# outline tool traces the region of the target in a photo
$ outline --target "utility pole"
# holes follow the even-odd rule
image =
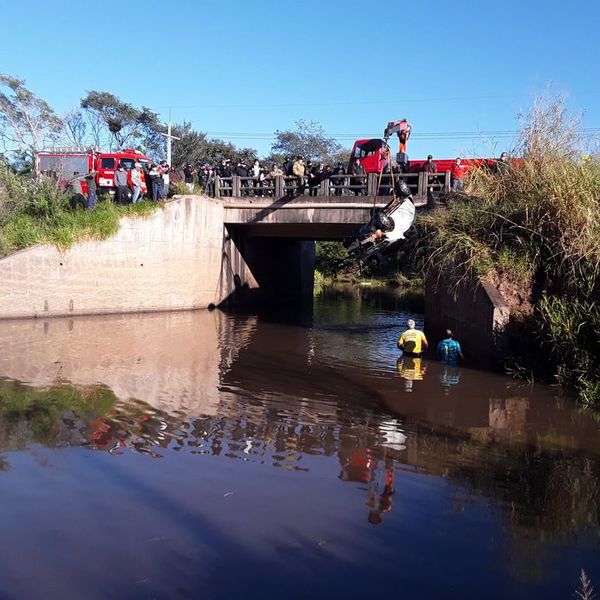
[[[167,134],[160,133],[167,138],[167,165],[172,166],[172,139],[178,140],[182,138],[172,135],[171,111],[171,107],[169,107],[169,114],[167,130]]]

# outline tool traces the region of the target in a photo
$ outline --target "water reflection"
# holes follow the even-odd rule
[[[190,481],[199,477],[222,482],[219,499],[203,500],[211,519],[217,519],[222,501],[249,477],[238,527],[247,527],[266,495],[278,494],[282,506],[294,504],[311,516],[304,528],[325,540],[335,517],[362,534],[365,540],[345,545],[345,553],[360,553],[367,536],[394,535],[379,539],[380,552],[344,558],[377,569],[395,562],[401,539],[428,554],[430,563],[440,566],[448,559],[442,550],[444,536],[450,536],[470,561],[482,554],[500,562],[498,587],[488,597],[521,593],[511,576],[549,586],[551,567],[595,569],[585,562],[597,550],[600,527],[600,441],[597,422],[574,408],[552,388],[519,385],[502,377],[411,357],[397,358],[394,342],[406,317],[414,315],[412,305],[389,305],[371,291],[359,300],[343,292],[317,300],[314,317],[283,325],[251,316],[203,312],[0,324],[0,342],[5,350],[0,361],[0,443],[0,479],[24,472],[22,454],[39,455],[38,448],[81,449],[89,456],[111,456],[105,468],[130,483],[138,480],[141,473],[171,494],[173,502],[188,503]],[[439,533],[411,527],[428,505],[440,505],[442,516],[432,516]],[[296,517],[253,524],[279,540]],[[489,545],[477,546],[468,533],[479,529]],[[53,454],[40,462],[44,470],[65,455]],[[91,480],[85,493],[101,494]],[[138,511],[146,504],[145,495],[135,499]],[[74,483],[65,493],[79,494]],[[125,523],[121,535],[133,534]],[[469,595],[461,587],[455,597]]]

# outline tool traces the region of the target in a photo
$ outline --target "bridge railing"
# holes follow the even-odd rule
[[[301,178],[294,176],[283,176],[267,177],[260,182],[252,177],[233,176],[229,177],[216,177],[215,184],[215,197],[275,197],[307,195],[316,196],[392,196],[392,174],[370,174],[338,174],[332,175],[316,184],[312,185],[307,177]],[[443,173],[405,173],[393,175],[405,180],[414,196],[426,197],[429,192],[442,192],[450,189],[450,175],[448,171]]]

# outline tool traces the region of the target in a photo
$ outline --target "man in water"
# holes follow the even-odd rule
[[[453,333],[450,329],[446,329],[446,338],[438,343],[438,355],[442,363],[448,365],[457,365],[459,361],[463,359],[462,349],[459,343],[453,339]]]
[[[397,342],[398,348],[403,351],[403,356],[414,357],[420,357],[424,349],[428,349],[428,342],[425,335],[422,331],[415,329],[415,320],[409,319],[406,324],[407,328],[400,336]]]

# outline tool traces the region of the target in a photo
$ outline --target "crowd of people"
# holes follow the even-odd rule
[[[159,163],[147,162],[136,162],[132,169],[127,169],[120,163],[114,173],[114,181],[115,203],[120,204],[137,203],[146,195],[155,202],[166,199],[174,192],[175,184],[183,180],[183,173],[178,169],[169,165],[165,160]],[[71,193],[71,204],[73,208],[80,207],[92,209],[96,206],[98,198],[97,173],[92,170],[85,174],[75,172],[66,186]],[[82,184],[84,181],[86,185],[85,195]]]
[[[195,182],[210,196],[214,196],[216,191],[216,180],[218,175],[220,184],[220,196],[231,196],[233,192],[233,176],[240,177],[241,186],[240,194],[244,196],[272,196],[275,192],[275,181],[277,177],[285,177],[284,195],[300,195],[305,193],[316,196],[322,181],[328,181],[334,195],[341,195],[348,174],[343,163],[339,161],[336,166],[322,162],[305,161],[300,155],[295,158],[287,156],[281,164],[256,160],[251,165],[242,159],[234,163],[228,158],[223,158],[217,166],[207,164],[195,167],[188,163],[183,168],[184,181],[189,191],[193,191]],[[356,184],[356,194],[366,193],[366,178]],[[356,163],[356,167],[350,175],[365,175],[362,165]]]
[[[274,196],[276,191],[276,178],[283,177],[284,183],[281,192],[288,196],[305,194],[318,196],[322,182],[327,182],[329,195],[341,196],[346,191],[355,195],[367,195],[367,177],[361,162],[352,159],[348,168],[340,161],[334,166],[328,163],[307,161],[301,156],[287,156],[280,165],[276,162],[261,163],[257,158],[251,165],[241,159],[234,164],[230,158],[223,158],[218,165],[205,164],[194,166],[189,162],[178,168],[163,161],[159,163],[147,162],[138,162],[130,171],[120,164],[114,174],[115,200],[117,204],[136,203],[146,195],[155,202],[165,199],[183,187],[178,184],[183,184],[188,193],[193,193],[197,186],[209,196],[217,196],[217,180],[219,185],[218,196],[233,196],[233,176],[240,177],[239,194],[243,196]],[[86,174],[75,173],[69,184],[72,194],[72,205],[94,208],[97,202],[96,172],[92,171]],[[463,191],[468,167],[459,156],[450,167],[450,179],[452,191]],[[431,175],[438,173],[437,166],[432,155],[428,155],[420,170]],[[395,165],[395,172],[400,175],[412,172],[410,163],[407,157]],[[509,164],[507,152],[503,152],[493,167],[499,171],[507,170]],[[384,184],[385,189],[379,189],[379,196],[391,193],[390,185]],[[83,192],[82,181],[87,183],[87,197]],[[389,176],[390,171],[384,168],[383,173]],[[430,177],[430,182],[435,183],[435,179]]]

